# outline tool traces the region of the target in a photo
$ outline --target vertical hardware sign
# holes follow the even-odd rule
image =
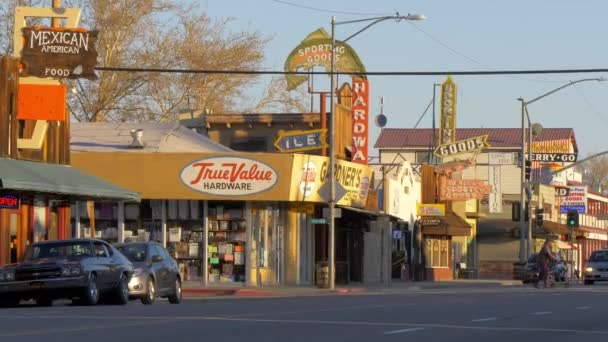
[[[456,92],[457,88],[455,83],[452,80],[450,76],[448,76],[445,82],[441,86],[442,91],[441,95],[440,118],[439,145],[447,144],[455,141],[456,137],[455,127],[456,119]]]
[[[369,109],[369,84],[368,80],[355,80],[353,77],[352,106],[353,115],[352,118],[352,156],[351,161],[353,162],[367,165],[368,161],[368,129],[369,123],[368,119]]]

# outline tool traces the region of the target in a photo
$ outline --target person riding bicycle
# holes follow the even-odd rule
[[[549,285],[549,277],[550,267],[556,260],[552,253],[551,249],[552,245],[552,240],[546,239],[541,249],[538,254],[538,259],[537,257],[539,275],[535,283],[535,287],[538,287],[538,282],[542,279],[546,289]]]

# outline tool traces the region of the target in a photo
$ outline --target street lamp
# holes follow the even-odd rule
[[[397,11],[396,15],[337,22],[335,16],[332,16],[331,25],[331,52],[330,75],[331,79],[330,84],[330,119],[328,143],[329,143],[329,157],[330,161],[329,174],[330,189],[329,208],[329,246],[328,251],[329,257],[328,268],[330,289],[335,289],[335,207],[336,203],[335,182],[335,117],[334,102],[335,80],[335,46],[336,42],[335,35],[335,26],[363,22],[370,22],[369,24],[340,42],[344,43],[376,24],[383,21],[393,19],[399,22],[403,20],[423,20],[427,18],[423,15],[416,14],[400,15]]]
[[[531,254],[532,248],[532,228],[530,223],[526,230],[525,219],[526,209],[529,213],[529,206],[532,196],[532,183],[530,179],[529,183],[527,200],[528,206],[523,205],[526,199],[525,193],[526,191],[525,168],[526,152],[525,147],[526,143],[525,124],[527,118],[529,130],[528,139],[528,160],[531,161],[532,147],[532,135],[534,128],[531,124],[527,106],[560,90],[578,83],[590,81],[605,81],[605,78],[589,78],[572,81],[535,98],[529,101],[525,101],[522,97],[518,98],[521,103],[521,135],[522,139],[521,152],[521,173],[520,196],[520,247],[519,258],[520,263],[525,263],[527,259]],[[527,238],[527,245],[525,241],[524,236]],[[529,219],[532,218],[530,214]]]

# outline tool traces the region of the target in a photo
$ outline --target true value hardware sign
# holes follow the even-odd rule
[[[73,79],[84,78],[93,80],[98,78],[95,72],[98,54],[95,47],[98,31],[90,31],[80,28],[26,27],[22,29],[24,37],[24,44],[21,54],[21,61],[23,68],[20,76],[32,76],[44,78],[64,78]]]
[[[204,193],[221,196],[239,196],[250,195],[266,191],[274,187],[278,180],[278,172],[269,165],[257,160],[239,157],[210,157],[195,161],[185,166],[180,173],[180,177],[183,183],[188,187],[194,190]]]
[[[560,213],[566,213],[571,210],[575,210],[579,213],[582,214],[586,213],[587,193],[587,186],[569,186],[569,194],[562,198],[560,209]]]

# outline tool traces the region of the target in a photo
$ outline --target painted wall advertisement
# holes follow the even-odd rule
[[[400,166],[400,171],[395,178],[389,177],[385,177],[384,181],[385,197],[384,201],[385,205],[384,210],[387,214],[413,224],[416,214],[415,208],[418,203],[418,198],[420,198],[420,183],[415,181],[412,168],[410,162],[405,162]]]
[[[501,165],[492,165],[488,167],[489,174],[488,177],[489,184],[492,186],[492,191],[489,195],[489,200],[488,207],[489,213],[502,213],[502,201],[501,178]]]
[[[306,155],[295,155],[292,176],[292,181],[290,195],[290,201],[327,202],[329,199],[329,188],[330,182],[328,182],[329,168],[329,158],[320,156]],[[367,165],[363,165],[342,160],[337,160],[335,168],[336,192],[337,205],[341,205],[364,208],[365,207],[368,194],[371,184],[373,173],[373,169]]]
[[[447,179],[447,177],[440,177],[439,199],[441,200],[454,201],[474,199],[481,199],[486,195],[492,192],[492,185],[486,184],[483,180],[469,179]]]
[[[575,210],[579,213],[582,214],[586,213],[587,193],[587,186],[569,186],[569,195],[564,197],[561,202],[560,209],[560,213],[566,213],[570,210]]]

